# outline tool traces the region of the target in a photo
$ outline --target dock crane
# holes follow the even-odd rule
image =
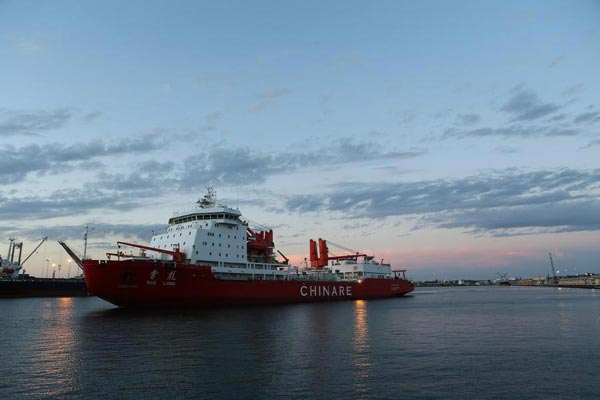
[[[553,260],[551,252],[549,253],[550,265],[552,270],[553,282],[556,285],[558,285],[558,279],[556,275],[556,271]]]

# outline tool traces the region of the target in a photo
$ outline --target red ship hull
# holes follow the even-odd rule
[[[361,281],[352,281],[294,280],[224,280],[215,278],[209,266],[166,263],[144,260],[107,261],[85,260],[84,270],[89,293],[121,307],[206,307],[240,305],[266,305],[326,301],[385,298],[402,296],[413,291],[414,287],[410,281],[403,279],[380,279],[368,278]]]

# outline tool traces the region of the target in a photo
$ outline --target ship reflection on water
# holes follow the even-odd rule
[[[365,300],[358,300],[354,302],[354,327],[353,350],[352,364],[354,377],[354,387],[355,393],[359,398],[366,396],[368,387],[367,383],[371,365],[369,357],[370,348],[369,343],[367,319],[367,306]]]

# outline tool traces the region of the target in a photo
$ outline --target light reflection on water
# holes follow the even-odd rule
[[[214,310],[155,310],[137,311],[117,309],[96,298],[48,299],[14,299],[0,301],[0,326],[6,341],[1,351],[0,378],[0,398],[119,399],[123,398],[290,399],[348,399],[375,398],[444,399],[451,398],[484,399],[510,398],[597,399],[597,393],[594,377],[600,369],[600,360],[593,355],[600,352],[600,312],[598,292],[569,290],[557,291],[538,288],[429,288],[410,297],[390,300],[343,302],[272,307],[237,308]]]
[[[358,398],[364,398],[367,393],[367,384],[369,376],[370,365],[369,356],[369,343],[367,317],[367,308],[365,300],[358,300],[354,302],[354,338],[352,364],[354,379],[354,383],[355,393]]]
[[[39,316],[32,321],[34,325],[27,334],[27,340],[21,343],[22,347],[15,349],[17,359],[21,361],[24,368],[31,369],[30,376],[14,376],[22,385],[21,393],[52,398],[68,393],[76,392],[78,384],[78,359],[75,351],[78,335],[74,330],[73,315],[73,298],[59,298],[55,299],[43,299],[40,305],[41,309]]]

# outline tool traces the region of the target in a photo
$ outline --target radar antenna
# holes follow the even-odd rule
[[[204,197],[198,200],[197,203],[201,208],[208,208],[215,207],[217,202],[216,192],[214,188],[211,186],[206,186],[207,192],[208,193],[204,195]]]

